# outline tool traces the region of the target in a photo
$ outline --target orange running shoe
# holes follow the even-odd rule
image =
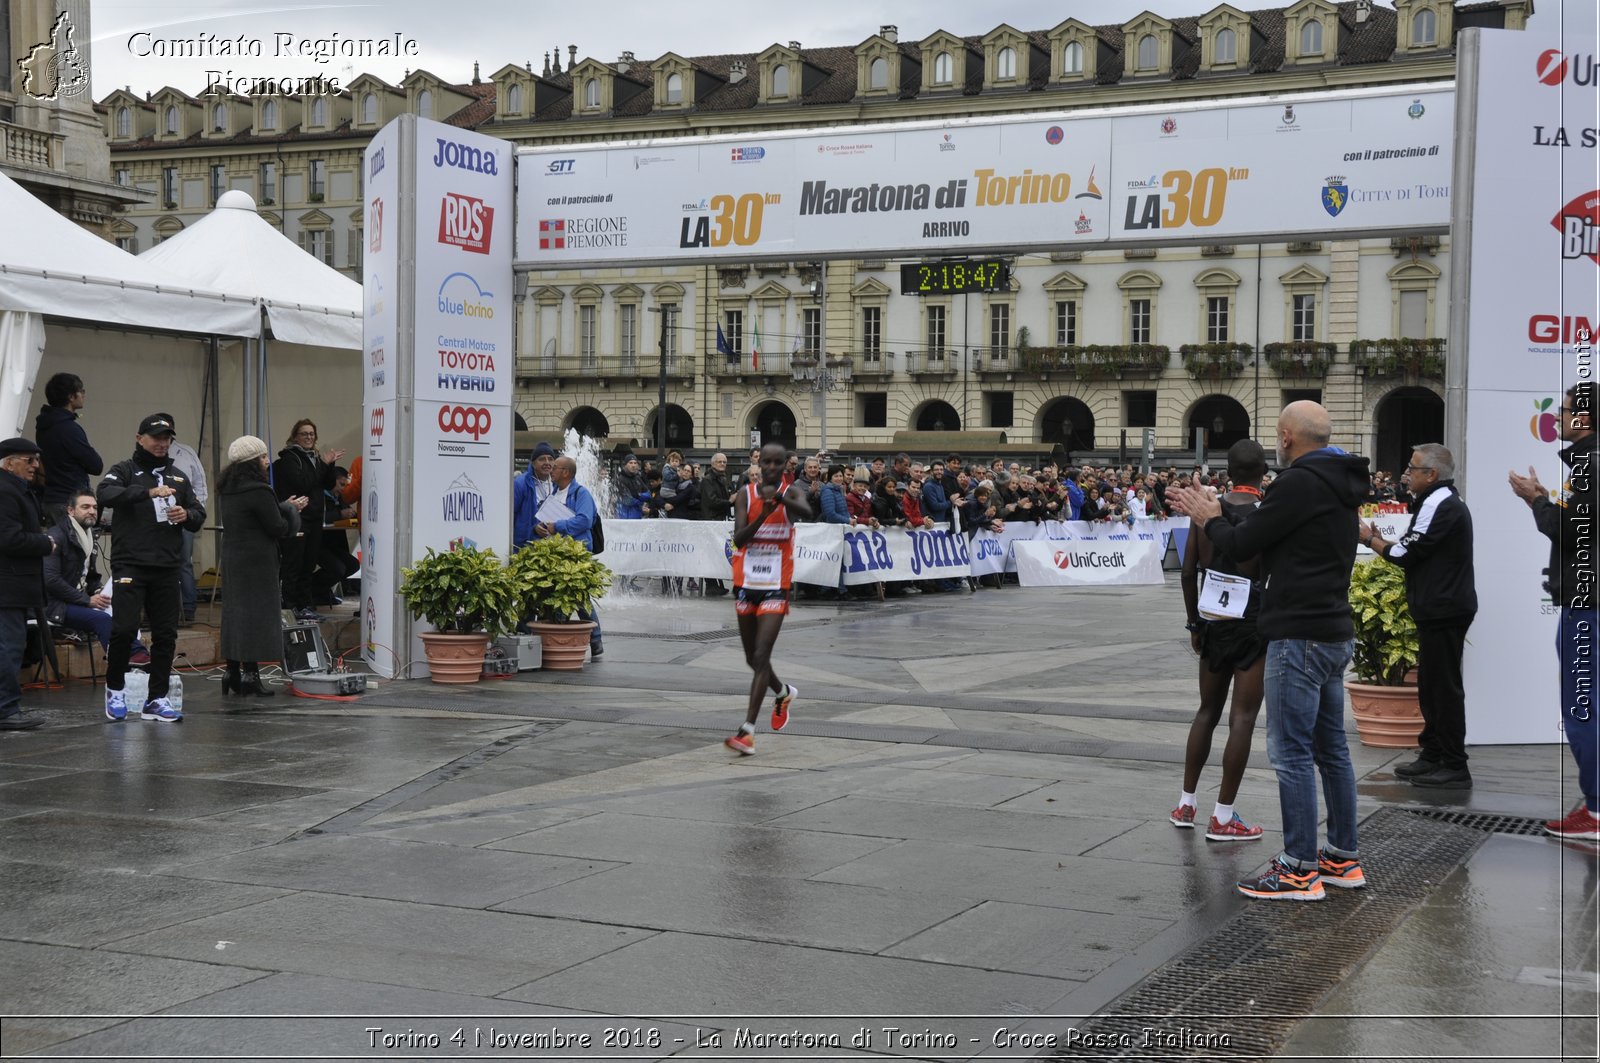
[[[797,697],[798,691],[793,685],[785,684],[785,693],[775,698],[772,711],[771,728],[774,731],[782,731],[789,721],[790,709]]]
[[[724,746],[745,756],[753,755],[755,751],[754,735],[741,731],[724,740]]]

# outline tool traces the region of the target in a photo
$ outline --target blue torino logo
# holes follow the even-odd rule
[[[1343,176],[1329,176],[1324,187],[1321,192],[1321,202],[1328,214],[1335,217],[1339,215],[1348,203],[1348,189]]]

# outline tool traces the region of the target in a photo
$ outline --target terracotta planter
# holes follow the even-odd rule
[[[1344,685],[1348,693],[1353,715],[1356,720],[1361,744],[1381,748],[1408,748],[1415,747],[1424,722],[1420,712],[1417,687],[1413,685],[1385,686],[1346,681]]]
[[[524,626],[532,633],[540,635],[542,643],[542,668],[548,670],[578,670],[582,667],[592,631],[596,626],[592,621],[557,623],[531,622]]]
[[[489,639],[488,634],[473,634],[467,635],[430,632],[420,635],[433,682],[444,684],[477,683],[481,677],[485,654]]]

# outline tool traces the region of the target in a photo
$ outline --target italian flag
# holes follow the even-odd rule
[[[753,370],[759,371],[759,367],[760,347],[761,343],[759,329],[759,318],[753,325],[751,342],[752,364]]]

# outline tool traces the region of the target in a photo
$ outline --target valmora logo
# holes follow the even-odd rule
[[[1579,86],[1594,86],[1597,82],[1596,56],[1592,54],[1568,56],[1556,49],[1543,51],[1536,61],[1536,75],[1539,82],[1548,86],[1557,86],[1567,79],[1570,70],[1572,84]]]
[[[438,241],[442,244],[454,245],[473,253],[488,254],[491,246],[494,208],[487,206],[481,199],[448,192],[442,199]]]
[[[1600,188],[1577,197],[1561,208],[1550,222],[1562,235],[1561,257],[1568,260],[1586,256],[1600,265]]]
[[[383,437],[385,429],[386,410],[382,407],[375,407],[371,413],[369,428],[369,437],[374,440],[378,440]]]
[[[442,497],[442,519],[448,523],[480,523],[484,521],[484,497],[480,488],[464,473],[451,483]]]
[[[492,424],[491,411],[487,408],[452,405],[441,406],[438,418],[438,425],[441,431],[448,434],[468,434],[476,441],[489,432]]]

